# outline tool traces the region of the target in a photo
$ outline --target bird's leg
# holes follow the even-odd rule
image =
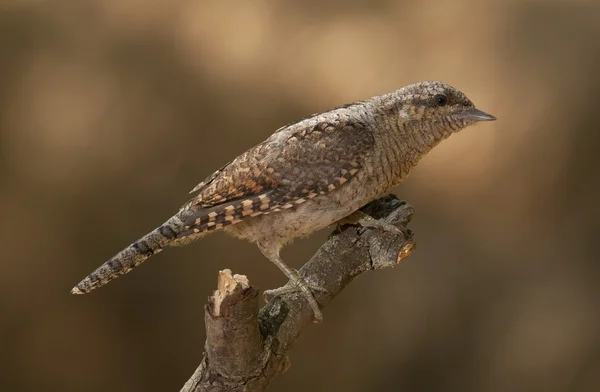
[[[258,246],[262,253],[280,269],[295,287],[286,286],[272,290],[266,290],[264,293],[265,298],[277,296],[291,292],[301,291],[304,296],[313,310],[315,323],[321,322],[323,318],[318,303],[315,298],[312,290],[317,291],[324,291],[328,293],[328,291],[322,288],[313,286],[308,284],[298,275],[297,271],[287,266],[281,258],[279,254],[280,246],[266,246],[258,242]]]
[[[396,226],[386,222],[382,222],[359,210],[358,210],[353,213],[337,222],[339,227],[346,225],[359,225],[365,228],[370,228],[379,230],[399,235],[406,239],[408,238],[408,233]]]

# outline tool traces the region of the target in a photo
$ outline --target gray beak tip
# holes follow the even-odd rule
[[[473,108],[464,112],[464,116],[468,118],[469,119],[476,121],[492,121],[496,120],[496,117],[487,113],[484,112],[478,109]]]

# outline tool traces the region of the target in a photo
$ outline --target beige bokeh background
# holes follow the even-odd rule
[[[423,161],[396,193],[417,208],[412,225],[419,245],[415,254],[393,270],[363,275],[326,309],[324,324],[310,328],[291,353],[292,369],[272,383],[273,391],[600,391],[600,204],[600,5],[598,1],[424,1],[156,0],[0,1],[0,278],[0,391],[50,390],[71,391],[178,391],[200,362],[204,340],[203,305],[215,286],[217,270],[229,267],[263,289],[282,285],[285,279],[252,245],[218,234],[186,248],[165,251],[132,273],[87,297],[68,296],[71,287],[110,256],[169,217],[188,197],[187,192],[206,175],[286,123],[333,106],[381,94],[420,80],[442,80],[462,90],[482,109],[496,115],[499,121],[474,126],[448,139]],[[317,249],[327,232],[297,242],[283,252],[284,260],[297,267]]]

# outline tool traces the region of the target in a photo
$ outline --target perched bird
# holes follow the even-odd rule
[[[191,193],[199,192],[167,221],[111,258],[73,288],[71,294],[84,294],[131,270],[166,247],[186,244],[216,230],[223,229],[234,236],[256,243],[263,254],[280,268],[311,305],[315,321],[320,321],[322,316],[312,291],[320,288],[310,286],[282,261],[280,251],[285,244],[341,221],[358,223],[363,226],[398,232],[398,228],[381,224],[358,210],[402,181],[422,157],[441,141],[456,132],[476,122],[495,120],[492,116],[477,109],[463,93],[441,82],[427,81],[403,87],[391,93],[335,108],[282,127],[263,142],[251,148],[219,169],[195,187]],[[269,291],[273,296],[282,293],[279,289]]]

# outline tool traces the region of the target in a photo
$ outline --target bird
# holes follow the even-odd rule
[[[213,232],[222,230],[236,237],[255,243],[264,256],[276,265],[290,281],[292,289],[301,292],[313,310],[313,321],[321,322],[322,314],[314,293],[322,288],[309,284],[282,260],[280,250],[295,239],[308,236],[316,231],[344,222],[401,234],[396,226],[383,224],[358,210],[401,183],[420,159],[443,140],[470,125],[483,121],[494,121],[495,117],[478,109],[465,94],[451,86],[438,81],[424,81],[402,87],[392,92],[317,113],[277,129],[270,137],[246,151],[217,170],[192,189],[193,196],[168,220],[115,255],[78,283],[72,290],[71,294],[85,294],[130,271],[150,257],[168,247],[185,245]],[[264,292],[273,296],[282,294],[285,287]]]

